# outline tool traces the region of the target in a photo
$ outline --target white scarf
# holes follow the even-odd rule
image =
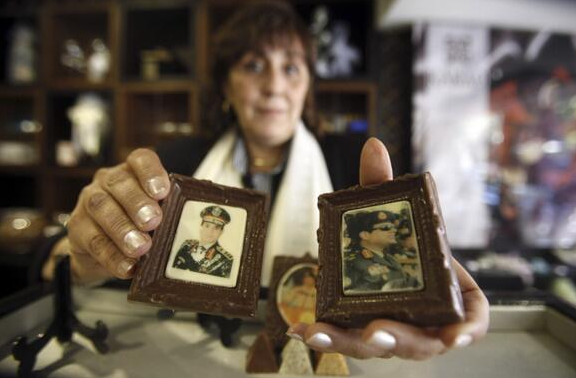
[[[269,286],[274,256],[279,255],[286,255],[299,257],[308,252],[313,256],[317,256],[318,250],[317,237],[316,233],[319,225],[319,213],[317,205],[317,198],[321,194],[333,191],[325,160],[319,145],[313,135],[306,128],[303,123],[299,122],[292,141],[284,174],[273,205],[265,244],[261,284],[263,286]],[[235,187],[242,187],[241,175],[233,166],[233,152],[237,136],[235,131],[230,130],[219,139],[206,156],[194,174],[193,178],[209,180],[219,184]]]

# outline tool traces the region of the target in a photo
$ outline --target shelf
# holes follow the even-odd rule
[[[375,93],[376,89],[376,85],[373,81],[365,80],[336,79],[320,79],[315,83],[317,92],[325,92],[332,91],[349,93],[350,92],[358,92]]]
[[[38,94],[41,90],[40,86],[36,84],[31,83],[29,84],[11,84],[13,85],[4,84],[0,85],[0,97],[30,97]]]
[[[124,37],[122,41],[122,77],[126,80],[148,79],[153,80],[173,77],[190,80],[193,76],[194,66],[193,26],[191,20],[194,19],[192,6],[177,2],[170,5],[159,6],[139,5],[127,5],[123,11]]]
[[[89,3],[91,4],[70,4],[62,5],[54,4],[48,7],[47,20],[47,27],[50,31],[47,43],[49,55],[44,58],[48,65],[48,76],[50,85],[58,85],[63,80],[70,80],[71,86],[83,86],[82,81],[88,83],[87,62],[95,51],[94,41],[101,40],[111,54],[110,71],[100,80],[105,83],[109,83],[114,77],[115,61],[114,56],[116,45],[112,28],[113,23],[111,7],[106,4]],[[64,60],[69,63],[64,64]]]
[[[48,92],[47,105],[49,109],[46,120],[47,130],[46,136],[48,148],[46,152],[46,165],[53,167],[57,166],[56,159],[57,152],[56,149],[59,142],[72,140],[72,125],[69,112],[71,108],[77,105],[80,98],[89,94],[84,92],[62,91]],[[107,109],[103,113],[109,117],[107,127],[102,131],[100,153],[96,158],[84,159],[80,160],[80,165],[92,167],[111,164],[113,162],[112,157],[112,149],[114,137],[114,104],[112,95],[107,91],[90,94],[90,96],[96,95],[99,100],[103,101]]]
[[[319,34],[329,35],[331,41],[338,40],[349,49],[348,55],[354,50],[357,55],[358,60],[338,59],[335,54],[336,49],[332,47],[332,42],[327,43],[317,42],[317,68],[316,73],[318,77],[342,78],[355,79],[370,76],[371,69],[370,60],[370,48],[372,37],[372,30],[375,2],[371,0],[348,0],[324,1],[294,0],[293,3],[297,12],[308,25],[318,25]],[[322,8],[327,11],[325,24],[320,24],[314,20],[322,18],[317,16]],[[323,69],[319,68],[323,59],[326,63]]]
[[[110,81],[97,83],[89,81],[83,78],[64,78],[60,79],[48,80],[48,87],[50,90],[61,91],[108,91],[114,89],[114,84]]]
[[[152,81],[148,81],[136,80],[123,83],[120,87],[121,91],[133,93],[161,93],[178,92],[195,91],[196,87],[191,81],[186,80],[162,79],[164,80]]]
[[[160,142],[184,136],[204,134],[200,120],[205,118],[204,109],[199,106],[208,69],[211,41],[217,28],[244,3],[240,0],[42,0],[11,0],[12,6],[0,5],[0,36],[4,37],[16,23],[25,22],[33,26],[37,38],[34,51],[35,81],[12,85],[7,78],[9,38],[0,38],[0,142],[29,144],[40,157],[34,165],[0,164],[0,185],[5,193],[0,200],[0,208],[17,206],[40,208],[45,215],[71,211],[82,188],[89,183],[98,167],[118,164],[135,148],[157,146]],[[326,119],[351,115],[367,120],[371,128],[376,126],[377,113],[376,104],[378,85],[368,80],[361,80],[362,74],[370,78],[368,59],[353,77],[316,81],[318,111]],[[79,97],[94,92],[107,102],[110,130],[102,142],[102,153],[97,159],[82,159],[76,167],[59,165],[56,152],[70,151],[73,128],[68,113]],[[318,0],[290,0],[301,13],[323,2],[334,8],[336,18],[350,15],[352,21],[357,22],[351,35],[353,40],[370,29],[371,21],[366,19],[365,13],[372,8],[368,0],[339,0],[330,2]],[[101,38],[111,54],[109,71],[99,82],[89,81],[86,70],[86,59],[93,51],[92,40]],[[61,63],[66,41],[74,39],[84,54],[84,66],[73,69]],[[30,127],[21,125],[25,120],[39,127],[34,132],[24,132]],[[367,55],[369,49],[361,46]]]
[[[38,55],[38,42],[39,36],[38,17],[34,12],[22,11],[5,12],[0,8],[0,46],[0,85],[31,85],[38,82],[38,68],[39,62]],[[16,52],[19,56],[20,61],[18,69],[11,69],[10,58],[12,52]],[[19,48],[15,49],[13,43],[17,40]]]
[[[191,134],[195,131],[194,126],[194,103],[195,97],[188,87],[182,87],[179,91],[178,87],[153,88],[146,86],[137,86],[121,94],[119,99],[121,111],[119,123],[127,125],[138,125],[138,128],[126,129],[118,138],[122,146],[134,148],[154,145],[158,143],[159,135],[164,139],[184,134]]]
[[[376,126],[376,98],[377,88],[375,84],[366,81],[337,80],[322,81],[317,82],[316,89],[316,99],[318,111],[324,129],[331,133],[344,134],[350,132],[373,134]]]
[[[4,175],[17,176],[21,176],[25,177],[27,176],[34,177],[40,173],[43,169],[38,165],[0,165],[0,179]]]

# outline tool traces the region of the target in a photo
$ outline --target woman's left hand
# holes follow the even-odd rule
[[[376,357],[389,358],[395,356],[406,359],[423,360],[445,352],[450,348],[466,346],[486,335],[489,323],[489,305],[486,298],[474,280],[454,258],[453,265],[458,277],[465,307],[465,318],[463,322],[435,328],[422,328],[393,320],[383,319],[374,320],[363,329],[344,329],[325,323],[316,323],[309,325],[301,323],[295,324],[288,330],[287,335],[294,338],[301,339],[312,349],[323,352],[336,352],[360,359]],[[360,185],[376,184],[393,179],[391,163],[387,150],[381,142],[374,137],[366,142],[362,151],[360,169]]]

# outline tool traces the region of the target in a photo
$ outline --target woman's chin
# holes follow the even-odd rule
[[[276,125],[272,126],[266,125],[259,128],[257,132],[253,134],[254,139],[260,144],[266,146],[273,147],[280,146],[284,144],[290,140],[294,134],[295,128],[288,125]]]

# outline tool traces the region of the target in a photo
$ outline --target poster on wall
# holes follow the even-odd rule
[[[430,171],[436,178],[450,242],[455,248],[489,248],[498,252],[513,252],[528,248],[572,248],[576,243],[576,37],[542,31],[520,31],[451,25],[426,24],[417,26],[414,31],[415,56],[414,67],[415,80],[413,137],[414,169],[418,171]]]

